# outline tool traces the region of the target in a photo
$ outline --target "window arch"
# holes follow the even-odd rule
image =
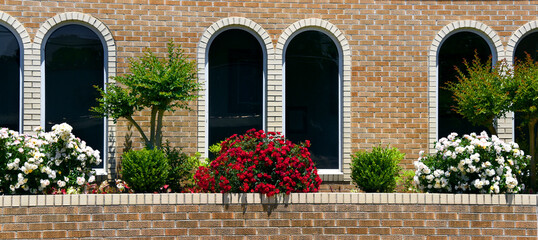
[[[197,56],[198,68],[198,77],[200,82],[204,82],[206,91],[202,91],[198,100],[198,124],[199,128],[198,139],[198,152],[202,153],[204,156],[208,156],[209,138],[209,104],[210,91],[209,86],[209,79],[211,78],[209,70],[209,54],[210,48],[214,40],[221,34],[229,30],[240,30],[248,33],[256,39],[261,47],[263,55],[263,91],[261,95],[263,99],[262,122],[264,129],[274,131],[273,127],[266,129],[268,124],[275,125],[271,119],[271,115],[278,111],[268,110],[268,105],[272,104],[266,100],[269,91],[266,91],[268,83],[267,78],[268,72],[272,68],[268,68],[268,59],[273,59],[274,49],[269,34],[258,24],[249,19],[241,17],[231,17],[221,19],[209,26],[203,34],[198,45],[198,52]]]
[[[3,92],[0,96],[0,127],[6,127],[12,130],[22,131],[22,72],[22,49],[20,40],[12,30],[6,26],[0,25],[0,53],[0,72],[2,75],[2,84]]]
[[[434,146],[432,144],[452,129],[440,129],[447,124],[440,123],[439,110],[440,101],[445,97],[440,96],[440,89],[442,86],[443,79],[440,61],[444,61],[441,52],[441,48],[451,49],[450,45],[445,45],[449,39],[457,40],[450,37],[461,37],[465,35],[470,38],[469,40],[472,45],[467,44],[467,46],[472,46],[474,41],[480,43],[480,46],[485,46],[482,42],[486,43],[487,47],[481,47],[481,49],[488,49],[489,54],[481,54],[493,57],[491,61],[495,62],[499,59],[504,59],[504,48],[501,40],[495,31],[488,26],[480,22],[469,20],[453,22],[443,27],[437,34],[433,40],[429,53],[428,64],[428,79],[429,86],[428,90],[429,100],[429,146]],[[504,118],[498,119],[497,130],[501,139],[506,139],[511,138],[511,124],[506,123],[512,120]],[[477,47],[466,47],[472,49],[464,52],[470,52],[470,60],[474,55],[474,49]],[[444,64],[448,72],[450,63]],[[465,49],[464,45],[462,49],[456,49],[460,52]],[[464,59],[462,55],[460,62]]]
[[[475,32],[462,30],[454,33],[446,38],[441,45],[438,56],[438,94],[439,101],[438,106],[438,137],[444,137],[449,135],[450,133],[455,132],[461,135],[473,132],[479,133],[488,130],[482,126],[474,126],[460,115],[452,109],[455,103],[452,97],[453,95],[450,91],[444,88],[448,82],[458,81],[456,67],[465,72],[465,67],[463,63],[464,59],[470,63],[476,54],[483,62],[487,61],[489,57],[492,57],[492,52],[490,47],[484,38]],[[496,60],[492,59],[493,63]]]
[[[219,142],[234,134],[242,134],[251,128],[264,129],[265,115],[264,105],[265,87],[265,67],[264,52],[260,40],[248,31],[240,28],[224,29],[215,36],[209,44],[208,59],[208,144],[211,145]]]
[[[99,150],[103,159],[105,158],[106,146],[106,123],[104,118],[94,118],[89,110],[93,106],[97,106],[96,99],[100,94],[93,86],[103,88],[107,77],[107,53],[103,39],[92,29],[84,25],[72,22],[67,22],[54,27],[43,41],[42,56],[43,77],[42,88],[42,123],[46,131],[50,130],[53,125],[65,122],[73,126],[73,134],[86,142],[88,146]],[[104,161],[96,168],[103,168]]]
[[[284,50],[284,131],[287,138],[295,142],[310,141],[312,145],[310,149],[312,160],[316,162],[318,169],[341,170],[341,127],[342,111],[341,94],[342,50],[335,39],[318,28],[303,28],[290,37]]]

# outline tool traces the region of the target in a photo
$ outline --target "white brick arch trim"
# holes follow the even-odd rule
[[[510,38],[506,47],[506,57],[507,63],[511,64],[513,63],[515,51],[517,46],[522,39],[529,34],[533,33],[538,31],[538,20],[536,20],[527,23],[515,31]]]
[[[33,124],[44,126],[44,118],[45,106],[43,105],[44,97],[44,70],[44,50],[48,38],[54,31],[60,27],[71,24],[76,24],[84,26],[93,31],[100,39],[103,45],[105,57],[105,73],[104,82],[114,82],[110,78],[116,75],[116,45],[111,32],[105,24],[98,19],[90,15],[77,12],[65,12],[57,15],[45,21],[38,30],[35,35],[32,50],[32,61],[33,71],[32,76],[36,76],[35,80],[39,82],[32,91],[41,93],[41,99],[37,101],[40,103],[40,113],[39,117],[40,121]],[[104,142],[106,141],[107,150],[104,155],[104,169],[96,169],[98,174],[113,174],[114,169],[115,137],[115,125],[111,119],[108,119],[105,126],[106,130]]]
[[[62,13],[50,18],[43,23],[37,32],[34,39],[34,50],[41,51],[46,43],[46,40],[53,31],[59,27],[69,24],[80,24],[94,31],[99,37],[103,43],[105,52],[107,55],[108,69],[108,75],[112,77],[115,73],[116,65],[116,45],[111,32],[105,24],[93,16],[87,14],[76,12],[68,12],[66,13]]]
[[[268,87],[268,83],[271,78],[269,73],[274,60],[274,47],[270,36],[262,26],[249,19],[242,17],[228,17],[220,20],[214,23],[206,29],[202,36],[198,45],[197,53],[198,75],[199,80],[204,86],[204,90],[200,92],[200,96],[198,100],[198,134],[198,150],[203,156],[207,156],[208,140],[208,112],[209,114],[208,103],[208,57],[210,44],[219,34],[227,30],[234,29],[239,29],[247,31],[255,37],[260,43],[263,52],[264,60],[264,90],[265,94],[264,98],[264,107],[265,117],[264,121],[265,130],[271,130],[268,126],[268,113],[273,110],[267,108],[273,99],[268,99],[267,91],[272,91]]]
[[[32,75],[27,75],[25,69],[24,64],[25,56],[31,55],[31,40],[29,35],[25,27],[16,19],[10,15],[4,12],[0,11],[0,26],[6,27],[8,29],[13,33],[18,42],[21,51],[20,60],[20,80],[19,87],[20,91],[19,108],[19,123],[20,129],[12,129],[20,132],[24,132],[24,125],[23,121],[24,117],[23,115],[25,112],[23,108],[24,104],[24,81]]]
[[[326,20],[312,18],[300,20],[290,25],[280,36],[276,45],[275,71],[274,80],[269,82],[269,89],[279,89],[279,91],[269,92],[269,98],[273,98],[283,100],[274,102],[276,108],[282,108],[277,112],[275,111],[273,116],[270,115],[269,118],[273,117],[278,120],[272,124],[279,132],[284,124],[285,109],[284,96],[284,71],[283,67],[285,63],[284,54],[287,46],[292,39],[298,34],[303,31],[310,30],[316,30],[324,33],[332,38],[339,51],[340,59],[340,121],[340,151],[339,155],[340,163],[340,169],[336,171],[319,171],[324,181],[336,181],[349,180],[350,173],[351,135],[351,59],[351,51],[349,43],[344,34],[339,28]]]
[[[466,31],[475,33],[482,37],[489,45],[492,53],[492,61],[495,62],[505,58],[505,54],[503,45],[499,36],[492,28],[478,21],[466,20],[453,22],[443,27],[437,34],[431,44],[428,55],[428,78],[429,126],[429,131],[428,139],[429,147],[432,148],[435,141],[442,136],[438,136],[437,105],[438,107],[438,55],[443,42],[455,33]],[[511,138],[511,127],[507,127],[511,123],[507,123],[508,119],[499,119],[498,124],[498,129],[499,137],[504,139]]]

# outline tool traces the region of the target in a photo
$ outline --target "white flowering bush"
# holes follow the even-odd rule
[[[95,181],[93,167],[101,162],[98,150],[94,150],[83,141],[71,134],[72,128],[69,124],[63,123],[52,127],[52,132],[45,132],[40,128],[36,128],[37,135],[32,136],[23,134],[4,128],[0,128],[0,194],[12,194],[65,193],[79,193],[86,184]]]
[[[427,192],[448,193],[518,193],[525,189],[524,180],[528,175],[527,165],[530,159],[519,147],[517,143],[505,143],[494,135],[490,138],[485,131],[478,135],[474,133],[459,138],[456,133],[452,133],[446,138],[441,138],[435,145],[435,151],[430,155],[426,155],[422,151],[418,160],[414,162],[416,170],[414,180],[420,189]]]

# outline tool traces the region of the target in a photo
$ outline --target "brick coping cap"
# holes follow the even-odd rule
[[[0,196],[0,207],[50,206],[89,206],[112,205],[190,205],[217,204],[221,205],[236,204],[350,204],[413,204],[436,205],[527,205],[536,206],[538,202],[538,195],[522,194],[439,194],[417,193],[293,193],[289,195],[281,195],[270,197],[255,193],[237,194],[203,193],[163,193],[159,194],[89,194],[67,195],[6,195]]]

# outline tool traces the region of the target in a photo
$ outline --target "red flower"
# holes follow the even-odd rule
[[[278,133],[258,131],[251,129],[243,135],[233,135],[221,143],[221,150],[218,157],[212,161],[208,168],[200,167],[194,176],[197,184],[201,191],[208,192],[256,192],[272,196],[279,193],[304,192],[318,191],[321,180],[308,152],[309,140],[304,144],[298,145],[286,140]]]

